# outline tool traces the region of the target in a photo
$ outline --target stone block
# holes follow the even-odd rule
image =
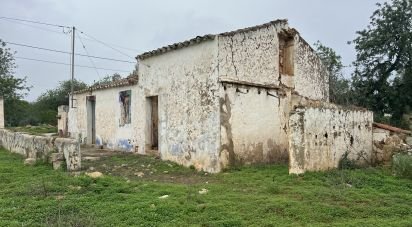
[[[408,145],[411,146],[412,146],[412,136],[406,137],[406,140],[405,140]]]
[[[36,163],[36,159],[34,158],[28,158],[24,160],[24,165],[31,165],[31,166],[35,164]]]

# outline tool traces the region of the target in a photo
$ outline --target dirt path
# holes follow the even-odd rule
[[[174,163],[160,160],[160,158],[126,152],[113,151],[104,149],[88,148],[82,148],[82,168],[84,172],[93,172],[97,171],[107,175],[118,176],[123,177],[127,180],[139,180],[159,182],[174,183],[189,184],[208,183],[216,181],[215,177],[213,175],[203,172],[199,172],[191,168],[186,168]]]

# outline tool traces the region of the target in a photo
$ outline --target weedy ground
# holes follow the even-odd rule
[[[22,132],[34,135],[41,135],[46,134],[53,133],[57,134],[57,127],[49,125],[41,125],[37,126],[30,126],[18,127],[14,127],[6,128],[14,132]]]
[[[161,161],[153,157],[121,154],[103,158],[96,161],[84,161],[85,170],[101,171],[105,176],[94,180],[82,173],[77,177],[63,171],[54,171],[50,165],[40,163],[34,166],[24,166],[22,157],[0,149],[0,226],[332,226],[410,226],[412,222],[412,180],[394,177],[390,170],[375,168],[348,170],[336,170],[320,173],[306,173],[300,176],[289,175],[287,165],[250,166],[217,174],[208,174],[179,166],[173,163]]]

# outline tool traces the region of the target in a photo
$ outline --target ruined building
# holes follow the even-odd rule
[[[259,163],[289,163],[291,173],[301,173],[307,170],[320,170],[334,168],[343,156],[364,163],[370,162],[372,147],[372,113],[363,109],[347,109],[329,103],[328,74],[315,52],[295,29],[289,27],[286,20],[278,20],[261,25],[215,35],[204,35],[138,55],[138,75],[110,83],[98,85],[76,92],[68,112],[68,131],[71,137],[80,139],[83,143],[102,145],[108,148],[144,154],[158,153],[162,159],[169,160],[204,171],[219,172],[224,168],[233,165]]]

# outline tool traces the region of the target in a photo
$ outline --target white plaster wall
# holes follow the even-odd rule
[[[148,58],[141,61],[139,66],[138,105],[143,107],[138,116],[137,138],[139,147],[139,153],[145,153],[147,141],[144,135],[147,133],[145,129],[147,112],[146,97],[158,96],[159,118],[159,146],[161,158],[165,160],[170,160],[188,166],[192,165],[199,169],[211,172],[217,172],[221,170],[218,160],[218,153],[220,145],[220,139],[219,90],[217,64],[217,40],[211,40]]]
[[[4,128],[5,124],[4,117],[4,101],[2,97],[0,97],[0,128]]]
[[[69,106],[63,105],[58,107],[58,114],[59,118],[57,124],[57,128],[59,133],[62,132],[64,137],[65,135],[66,137],[67,131],[68,113]]]
[[[134,151],[137,141],[134,137],[135,133],[134,132],[137,126],[136,117],[141,109],[137,104],[137,97],[136,86],[126,86],[124,87],[117,87],[80,94],[75,95],[75,108],[69,108],[69,131],[72,138],[80,138],[82,142],[86,142],[87,132],[87,120],[86,97],[89,96],[96,96],[95,108],[96,144],[103,145],[111,149],[130,151]],[[131,123],[120,127],[120,120],[121,108],[119,98],[119,93],[126,90],[131,90]]]
[[[228,35],[221,35],[218,37],[219,43],[219,76],[223,78],[272,85],[278,85],[279,71],[279,48],[277,31],[278,27],[272,25],[267,27],[254,30],[250,30],[245,32],[240,32]]]
[[[228,84],[224,84],[225,88],[221,90],[221,160],[222,166],[258,163],[264,163],[287,162],[288,158],[288,142],[287,133],[288,115],[286,111],[288,103],[288,99],[283,93],[273,89],[268,89]],[[269,96],[268,92],[273,95],[278,97]]]
[[[295,54],[294,69],[294,90],[300,95],[312,99],[316,100],[329,101],[329,78],[326,70],[323,64],[312,48],[297,34],[295,37]]]
[[[289,143],[290,143],[289,152],[290,156],[289,173],[293,173],[298,174],[307,171],[315,171],[331,169],[338,167],[339,162],[345,153],[348,152],[348,158],[355,161],[359,164],[370,164],[372,160],[372,130],[373,116],[372,112],[364,110],[354,110],[341,108],[306,107],[308,108],[298,108],[291,116],[289,123],[290,128]]]

